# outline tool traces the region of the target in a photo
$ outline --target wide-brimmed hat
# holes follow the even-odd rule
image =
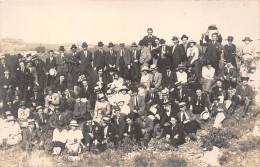
[[[70,126],[74,126],[78,127],[79,125],[76,120],[72,120],[69,125]]]
[[[187,67],[182,64],[179,64],[177,68],[175,69],[178,70],[182,69],[185,70],[186,68]]]
[[[181,38],[182,41],[183,38],[187,38],[188,41],[188,36],[184,34],[183,34]]]
[[[65,50],[64,46],[60,46],[59,49],[59,51],[65,51]]]
[[[26,101],[21,101],[20,104],[20,106],[25,106],[26,105]]]
[[[150,67],[151,72],[153,70],[157,70],[157,69],[156,65],[152,64]]]
[[[110,118],[108,117],[104,117],[103,116],[102,121],[107,123],[110,122]]]
[[[158,40],[160,41],[160,44],[165,44],[167,42],[163,39]]]
[[[123,87],[122,85],[119,89],[119,91],[123,91],[124,90],[128,91],[128,88],[127,87],[123,85]]]
[[[6,121],[15,121],[17,119],[13,116],[11,115],[7,117]]]
[[[178,37],[177,36],[173,36],[172,39],[173,40],[178,40]]]
[[[243,42],[247,41],[251,42],[254,41],[249,38],[251,37],[246,37],[241,41],[245,41]]]
[[[11,116],[12,114],[12,112],[10,111],[6,111],[5,114],[7,116]]]
[[[191,40],[187,43],[191,44],[189,43],[194,43],[195,46],[196,42],[193,40]]]
[[[103,47],[104,46],[103,42],[99,41],[97,46],[99,47]]]
[[[179,102],[179,107],[187,106],[186,105],[186,103],[185,102],[181,102],[180,104]]]
[[[210,116],[210,113],[207,111],[203,111],[200,115],[201,119],[204,120],[208,120]]]
[[[229,41],[233,41],[234,40],[233,36],[228,36],[226,40]]]
[[[70,49],[74,49],[73,48],[77,49],[77,46],[74,44],[73,44]]]
[[[217,30],[218,29],[215,24],[212,24],[208,26],[208,30]]]
[[[82,43],[82,48],[88,47],[88,44],[85,42]]]
[[[145,65],[142,69],[142,73],[144,71],[150,71],[150,69],[146,66]]]
[[[131,47],[137,47],[138,46],[134,41],[131,45]]]
[[[142,40],[140,40],[139,43],[140,46],[145,46],[146,45],[146,41]]]
[[[241,77],[241,81],[248,81],[249,79],[249,77]]]
[[[113,47],[115,46],[111,41],[108,45],[108,48]]]

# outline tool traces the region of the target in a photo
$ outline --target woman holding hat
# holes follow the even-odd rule
[[[81,130],[78,129],[79,125],[76,120],[72,120],[69,125],[70,129],[67,133],[67,138],[66,147],[68,150],[69,155],[76,156],[81,153],[82,147],[81,149],[81,145],[83,148],[84,146],[81,141],[84,138]]]

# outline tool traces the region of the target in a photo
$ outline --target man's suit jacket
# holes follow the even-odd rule
[[[206,34],[205,39],[208,43],[207,49],[206,49],[205,53],[205,57],[209,59],[210,60],[215,61],[219,61],[220,59],[221,49],[221,45],[222,37],[221,40],[219,38],[214,44],[213,41],[209,39],[207,35]]]
[[[188,102],[189,92],[187,88],[183,86],[180,94],[180,90],[178,89],[174,89],[174,91],[172,93],[175,99],[176,99],[180,102]]]
[[[54,83],[53,82],[51,86],[54,93],[59,92],[57,91],[63,92],[64,92],[64,91],[67,87],[67,85],[65,79],[60,85],[60,80],[58,77]]]
[[[148,48],[148,47],[145,46],[145,47],[141,49],[141,51],[140,60],[139,60],[141,65],[143,65],[143,64],[147,66],[148,66],[149,62],[150,61],[152,57],[150,52]]]
[[[90,98],[94,93],[93,87],[90,85],[88,85],[87,90],[85,87],[81,87],[79,94],[79,97],[82,98],[87,98],[89,101]]]
[[[201,102],[200,107],[208,107],[208,102],[206,96],[202,94],[201,97]],[[195,93],[191,98],[190,105],[195,106],[199,106],[197,105],[196,105],[198,100],[198,97]]]
[[[154,78],[153,79],[153,74],[149,74],[148,83],[147,84],[148,88],[151,86],[149,85],[154,85],[156,89],[160,88],[161,87],[162,75],[161,73],[157,72],[154,74]]]
[[[120,113],[119,117],[114,116],[112,119],[112,121],[115,127],[116,127],[119,134],[120,135],[124,134],[123,133],[123,131],[126,125],[127,124],[125,119],[126,115],[122,113]]]
[[[62,74],[63,72],[63,74],[68,72],[68,63],[67,65],[68,60],[68,56],[65,52],[63,57],[61,57],[61,54],[57,55],[56,58],[57,72],[58,74]]]
[[[134,64],[139,64],[141,53],[141,51],[136,49],[135,52],[133,49],[131,52],[131,63]],[[134,61],[137,60],[137,62]]]
[[[4,77],[4,71],[7,70],[8,70],[10,74],[12,73],[10,72],[12,72],[10,67],[6,62],[4,66],[1,61],[0,63],[0,79],[3,75]]]
[[[228,81],[229,80],[232,78],[236,78],[237,76],[236,68],[233,67],[229,69],[229,72],[228,69],[225,65],[225,67],[223,69],[221,74],[219,75],[224,78],[224,76],[226,76]]]
[[[147,133],[151,133],[153,130],[153,120],[148,117],[147,118],[146,116],[144,121],[139,118],[136,119],[136,122],[140,125],[141,129],[145,129]]]
[[[4,90],[8,90],[10,86],[13,87],[14,85],[13,86],[14,82],[13,84],[13,78],[10,77],[10,75],[7,79],[5,76],[2,76],[0,79],[1,83],[0,81],[0,88]],[[7,87],[8,88],[4,88],[5,84]]]
[[[56,58],[54,56],[53,59],[54,60],[50,61],[50,57],[49,56],[46,60],[46,69],[48,73],[51,68],[55,68],[55,70],[57,66],[56,62]]]
[[[157,37],[153,35],[151,36],[146,35],[146,36],[143,37],[143,40],[147,42],[150,41],[154,42]]]
[[[44,96],[42,92],[38,92],[37,96],[35,98],[35,95],[33,94],[30,100],[31,102],[34,101],[35,101],[37,106],[44,106],[45,105]]]
[[[80,66],[79,60],[77,56],[77,53],[70,53],[69,55],[68,53],[67,60],[69,61],[65,62],[68,64],[68,72],[70,73],[75,72],[79,72],[79,64]]]
[[[68,113],[63,112],[59,115],[55,114],[55,113],[50,117],[49,121],[50,127],[55,128],[59,126],[65,127],[63,126],[68,126],[70,122],[70,120],[67,114]]]
[[[154,104],[158,104],[159,98],[159,96],[157,92],[152,93],[154,94],[153,99],[151,96],[151,92],[147,92],[145,96],[145,104],[149,105],[147,104],[149,103],[150,105],[150,106]],[[152,101],[150,102],[148,101]]]
[[[27,68],[25,66],[24,71],[25,72],[22,72],[21,67],[18,67],[16,71],[16,87],[23,88],[28,88],[26,87],[30,86],[31,80],[30,74],[30,70]]]
[[[253,90],[251,86],[247,85],[245,86],[245,90],[242,85],[238,85],[236,91],[236,95],[239,95],[243,98],[248,97],[251,101],[253,98]]]
[[[117,130],[113,124],[109,124],[107,125],[108,127],[106,137],[107,138],[105,138],[105,134],[104,133],[105,127],[104,127],[101,125],[97,126],[94,136],[95,140],[96,138],[99,143],[100,143],[105,139],[108,138],[109,138],[110,141],[114,141],[115,140],[115,136],[119,134],[118,133]]]
[[[45,76],[46,72],[48,72],[50,71],[47,71],[46,66],[46,65],[42,59],[37,59],[33,61],[33,65],[35,66],[37,73],[38,77],[40,78],[41,76],[41,78]]]
[[[39,130],[38,130],[35,128],[32,130],[29,129],[29,127],[27,128],[23,131],[23,142],[30,144],[33,142],[37,141],[38,142],[39,142],[42,136],[42,135]]]
[[[181,48],[179,44],[176,44],[175,49],[174,46],[171,46],[170,48],[171,58],[172,66],[173,64],[175,69],[181,62],[183,60],[181,59],[182,53]],[[173,49],[174,47],[174,51]]]
[[[96,67],[97,70],[102,69],[104,69],[106,63],[105,61],[105,57],[106,53],[104,49],[103,52],[103,54],[99,49],[94,52],[94,57],[93,66]]]
[[[86,123],[84,123],[82,129],[83,136],[86,137],[88,133],[90,133],[94,135],[95,130],[96,126],[97,125],[86,125]]]
[[[177,117],[178,119],[182,124],[182,122],[188,120],[186,119],[188,118],[184,119],[184,116],[181,114],[185,112],[188,116],[190,121],[192,121],[196,120],[196,116],[188,109],[187,110],[183,112],[181,111],[177,113]]]
[[[168,116],[167,111],[168,110],[163,109],[162,114],[161,112],[160,125],[163,126],[164,126],[164,124],[170,121],[171,117],[176,117],[177,115],[177,111],[174,111],[174,109],[172,106],[169,114]]]
[[[180,47],[181,61],[184,62],[188,60],[187,56],[187,52],[188,46],[187,47],[185,50],[185,46],[182,44],[179,45]],[[188,44],[187,43],[187,45],[188,45]]]
[[[137,140],[135,141],[140,141],[140,140],[143,136],[140,125],[138,124],[140,123],[134,122],[130,125],[128,124],[126,124],[125,128],[124,126],[123,134],[126,133],[127,133],[130,138],[130,139],[134,138]],[[130,133],[129,130],[129,125],[130,127]]]
[[[74,115],[76,117],[80,117],[84,115],[85,113],[86,115],[87,109],[87,103],[85,102],[78,102],[80,103],[75,103],[74,108],[73,116]]]
[[[145,101],[143,97],[138,95],[137,94],[137,98],[138,106],[135,105],[136,101],[136,96],[131,96],[131,99],[130,97],[129,103],[130,111],[136,110],[143,111],[145,110]]]
[[[116,65],[117,57],[117,53],[114,49],[111,55],[111,51],[110,50],[106,52],[105,59],[106,67],[109,68],[110,66],[108,65],[112,65],[112,66]]]
[[[121,56],[121,48],[117,53],[117,59],[116,64],[118,68],[120,65],[120,58],[123,57],[124,62],[126,66],[131,64],[131,54],[129,49],[125,48],[124,47],[123,56]]]
[[[184,143],[185,141],[185,135],[183,126],[179,123],[175,123],[177,124],[174,126],[170,123],[171,124],[165,127],[164,128],[162,135],[162,137],[166,137],[167,134],[169,134],[171,139],[175,139],[174,138],[175,135],[179,135],[178,139],[177,139],[180,143]]]
[[[92,52],[88,50],[87,51],[87,56],[85,55],[84,50],[82,50],[78,52],[77,55],[78,59],[82,62],[81,63],[79,66],[79,70],[81,73],[85,73],[87,70],[91,70],[92,68],[92,64],[91,66],[92,60]]]
[[[167,87],[168,89],[170,86],[174,86],[174,84],[176,81],[176,76],[175,72],[172,72],[171,70],[170,75],[169,77],[166,72],[162,74],[162,87],[163,89]]]

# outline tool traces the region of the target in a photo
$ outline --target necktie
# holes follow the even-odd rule
[[[113,52],[113,51],[111,50],[110,52],[112,56]]]
[[[172,129],[173,131],[174,127],[172,124]]]
[[[197,105],[200,106],[201,101],[201,97],[199,96],[197,101]]]
[[[131,125],[129,123],[128,132],[131,132]]]
[[[134,59],[136,59],[136,50],[134,50]]]
[[[152,75],[152,83],[154,83],[154,75]]]
[[[84,51],[85,56],[87,59],[87,51]]]
[[[50,58],[50,62],[52,62],[53,58],[51,56]]]
[[[154,95],[152,92],[151,94],[152,100],[154,96]]]
[[[137,95],[135,101],[136,99],[136,108],[138,108],[138,102]]]
[[[184,122],[187,118],[186,119],[186,115],[183,111],[183,120]]]
[[[168,77],[170,77],[170,72],[167,72]]]
[[[123,52],[124,52],[122,48],[121,50],[121,56],[123,56]]]
[[[182,90],[180,88],[179,93],[180,98],[182,98]]]
[[[22,72],[24,73],[24,68],[22,68]]]

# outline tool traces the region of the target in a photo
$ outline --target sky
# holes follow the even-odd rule
[[[73,43],[85,41],[90,44],[97,44],[99,40],[107,44],[110,42],[116,43],[123,42],[129,44],[133,42],[137,42],[146,34],[147,28],[151,27],[154,31],[154,35],[165,39],[167,44],[172,45],[171,39],[174,34],[180,37],[184,33],[191,39],[199,42],[202,33],[207,32],[207,27],[211,24],[216,24],[221,34],[225,38],[229,35],[234,36],[234,43],[240,43],[245,36],[249,36],[259,45],[260,34],[259,21],[260,14],[259,11],[259,2],[255,1],[173,1],[93,1],[81,1],[77,0],[69,1],[60,1],[56,0],[48,1],[35,0],[27,1],[0,1],[0,38],[18,38],[22,39],[26,42],[49,43]]]

